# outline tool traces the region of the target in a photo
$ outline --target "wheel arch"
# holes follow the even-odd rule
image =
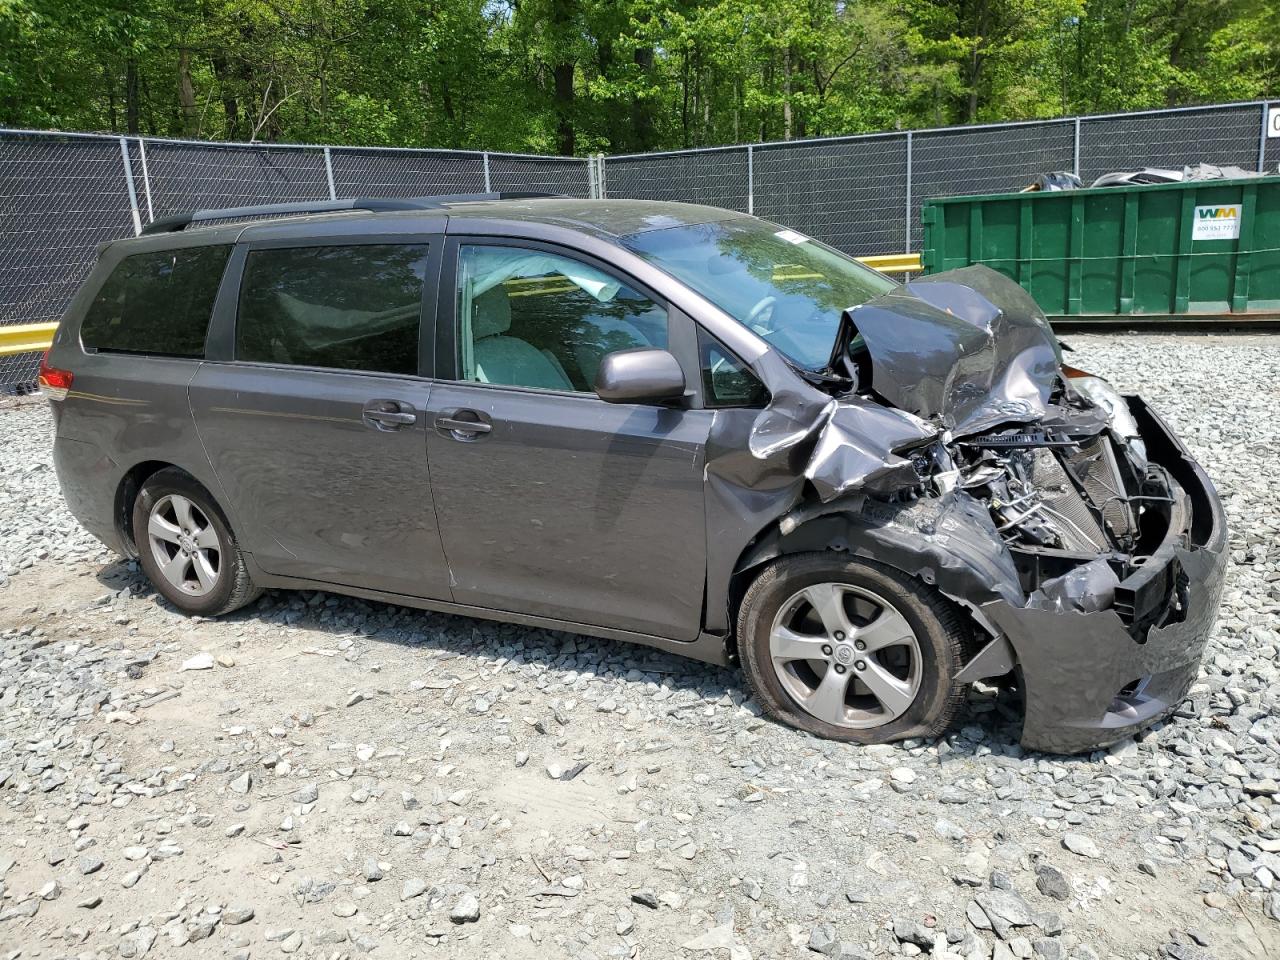
[[[784,533],[785,520],[772,523],[753,538],[740,554],[732,572],[728,594],[730,631],[726,641],[730,657],[736,661],[739,655],[737,629],[741,603],[750,585],[767,563],[785,556],[826,551],[845,555],[852,560],[867,560],[887,566],[936,590],[942,598],[959,610],[972,635],[968,648],[969,657],[975,656],[988,642],[1002,640],[1003,636],[981,612],[982,599],[955,590],[959,577],[953,572],[940,578],[936,566],[926,562],[924,554],[910,549],[911,536],[902,530],[905,549],[886,549],[882,541],[866,536],[861,524],[855,521],[852,507],[840,507],[802,520]]]
[[[125,471],[117,485],[113,509],[113,516],[115,527],[128,556],[135,559],[139,553],[133,533],[133,509],[140,491],[147,481],[158,472],[168,469],[180,471],[193,482],[199,485],[223,514],[223,519],[234,532],[225,507],[202,480],[179,464],[163,460],[153,459],[138,462]]]
[[[138,549],[133,532],[132,513],[139,492],[147,480],[153,475],[163,469],[175,467],[172,463],[160,460],[146,460],[138,463],[126,470],[117,485],[114,499],[113,514],[113,521],[121,543],[130,558],[137,558]]]

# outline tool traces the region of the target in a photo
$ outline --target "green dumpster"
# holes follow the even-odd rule
[[[924,202],[921,215],[924,229],[923,268],[929,274],[981,262],[1019,282],[1051,317],[1101,321],[1119,317],[1150,320],[1280,318],[1280,175],[1262,178],[931,199]]]

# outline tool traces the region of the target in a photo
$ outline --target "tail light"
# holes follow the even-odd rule
[[[38,375],[38,382],[44,395],[52,400],[61,400],[65,399],[73,383],[73,372],[52,367],[48,363],[48,351],[46,351],[41,362]]]

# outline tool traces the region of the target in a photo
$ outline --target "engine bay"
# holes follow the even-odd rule
[[[1182,540],[1181,490],[1166,470],[1148,459],[1146,447],[1124,399],[1107,382],[1065,365],[1058,385],[1048,399],[1046,415],[1032,422],[1007,422],[985,431],[957,438],[945,430],[928,443],[894,452],[910,461],[921,484],[892,493],[889,499],[903,504],[917,498],[968,497],[983,507],[1015,565],[1021,589],[1031,606],[1087,611],[1114,608],[1135,631],[1179,617],[1177,590],[1167,590],[1160,612],[1117,591],[1170,538]],[[860,363],[864,379],[857,397],[866,402],[883,402],[869,382],[870,365]]]

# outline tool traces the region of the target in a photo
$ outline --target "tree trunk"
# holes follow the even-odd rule
[[[557,151],[564,156],[571,156],[575,154],[576,142],[575,130],[572,118],[572,113],[574,94],[574,80],[575,66],[573,62],[556,64],[553,69],[555,110],[557,121]]]
[[[702,71],[700,50],[695,46],[693,53],[693,64],[692,68],[693,80],[693,92],[691,100],[691,110],[692,122],[695,128],[700,124],[702,97],[701,81]],[[693,145],[698,146],[702,145],[702,133],[696,133],[693,138]]]
[[[328,114],[329,93],[328,78],[328,71],[331,51],[326,50],[320,61],[319,70],[319,111],[322,122],[327,120]]]
[[[791,97],[792,91],[792,72],[791,51],[789,45],[783,52],[783,105],[784,139],[788,141],[793,139],[793,118]]]
[[[119,129],[118,122],[116,89],[115,85],[116,76],[111,69],[104,67],[103,74],[107,92],[108,104],[108,114],[110,129],[117,133]]]
[[[553,0],[551,10],[553,49],[556,62],[552,67],[553,85],[553,105],[556,122],[557,151],[562,155],[571,156],[575,153],[576,133],[573,121],[575,64],[572,54],[572,38],[577,9],[577,0]]]
[[[184,133],[188,135],[194,133],[196,120],[196,99],[190,71],[190,49],[182,48],[179,53],[179,62],[178,66],[179,78],[179,100],[182,117],[182,128]]]
[[[742,84],[741,75],[737,75],[734,80],[733,89],[734,102],[732,115],[733,119],[733,139],[734,143],[741,142],[740,127],[742,99]]]
[[[239,130],[240,122],[239,104],[230,86],[231,74],[230,67],[224,56],[216,55],[210,59],[221,90],[221,96],[226,122],[226,139],[235,139]]]
[[[655,145],[654,105],[649,97],[634,99],[632,109],[632,129],[633,147],[638,150],[649,150]],[[636,50],[633,56],[634,63],[648,79],[652,74],[655,62],[655,53],[653,47],[643,47]]]
[[[986,46],[991,13],[989,0],[981,0],[977,9],[972,31],[972,47],[969,59],[968,94],[966,108],[966,118],[970,123],[977,119],[980,96],[979,91],[980,80],[985,63],[985,55],[984,50]]]
[[[153,102],[145,75],[140,75],[140,102],[145,114],[144,118],[147,126],[147,134],[156,137],[158,133]]]
[[[1176,69],[1182,67],[1189,32],[1205,29],[1203,25],[1198,23],[1188,24],[1186,0],[1174,0],[1170,15],[1170,22],[1178,25],[1173,33],[1167,62]],[[1180,99],[1178,86],[1176,82],[1168,87],[1165,92],[1166,104],[1172,106],[1177,104]]]
[[[441,80],[441,101],[442,109],[448,121],[452,124],[456,122],[457,117],[454,105],[452,93],[448,85],[447,80]]]
[[[140,132],[140,104],[139,79],[136,61],[132,54],[127,58],[126,69],[126,122],[127,134],[136,135]]]
[[[776,80],[776,74],[773,57],[769,57],[762,68],[762,86],[764,90],[773,91]],[[772,116],[772,112],[768,110],[761,110],[759,114],[759,129],[757,141],[763,143],[769,140],[770,126],[769,122]]]
[[[687,51],[682,58],[681,67],[682,78],[681,87],[682,94],[681,107],[682,146],[686,149],[690,148],[689,112],[689,59]]]
[[[803,139],[809,134],[804,110],[793,110],[793,137]],[[796,55],[793,59],[793,69],[792,76],[802,78],[807,75],[809,68],[802,56]]]

